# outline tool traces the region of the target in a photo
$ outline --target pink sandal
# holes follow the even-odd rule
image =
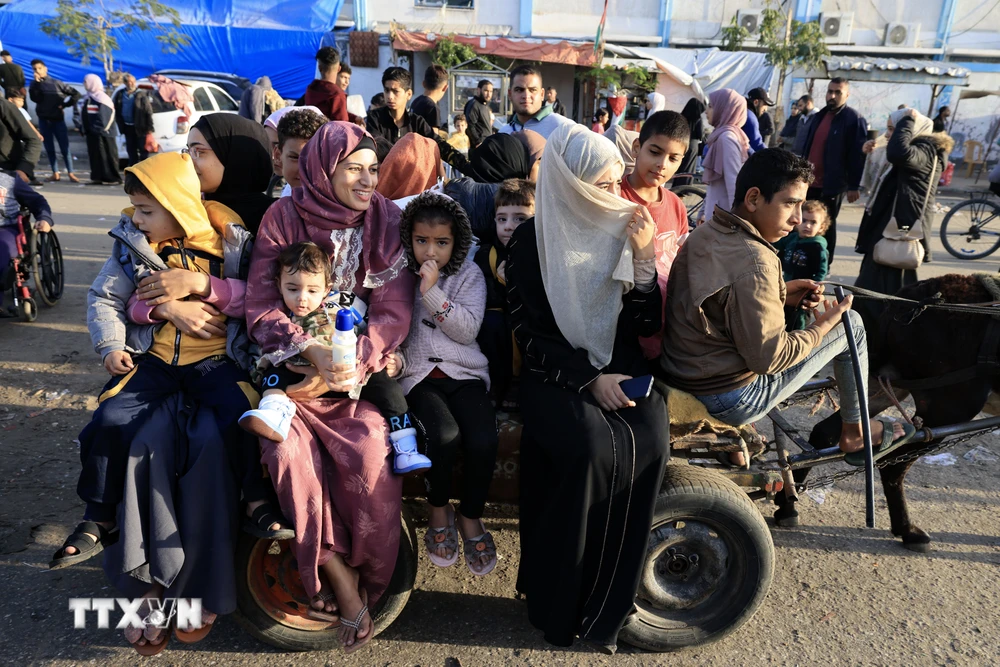
[[[484,576],[493,571],[498,561],[496,546],[492,536],[486,529],[481,519],[477,521],[481,532],[479,536],[472,538],[467,538],[463,533],[464,553],[467,566],[471,573],[476,576]],[[490,557],[490,561],[482,571],[476,571],[473,567],[473,563],[479,563],[482,556]]]
[[[443,528],[437,528],[429,527],[424,536],[425,548],[427,555],[433,564],[439,567],[446,568],[452,566],[458,559],[458,535],[455,524],[455,515],[454,510],[449,504],[448,508],[449,525]],[[443,547],[451,549],[452,555],[447,558],[437,555],[437,548]]]

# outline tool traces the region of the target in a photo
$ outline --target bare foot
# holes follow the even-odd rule
[[[148,625],[143,628],[138,628],[128,625],[123,632],[126,639],[130,644],[137,646],[143,646],[147,644],[157,645],[166,639],[166,631]],[[156,585],[143,596],[146,600],[158,600],[163,592],[163,586]],[[151,614],[154,608],[145,600],[137,612],[140,618],[144,620]]]
[[[359,590],[359,576],[356,570],[347,565],[341,556],[335,553],[331,559],[323,566],[323,570],[327,575],[332,585],[340,607],[341,624],[340,629],[340,639],[347,652],[351,652],[371,638],[373,627],[370,615],[366,612],[361,618],[361,626],[357,631],[344,622],[347,621],[354,622],[367,605]]]
[[[838,445],[842,452],[849,453],[859,451],[864,448],[864,444],[863,435],[861,431],[860,424],[849,425],[845,424],[843,428],[841,437]],[[871,420],[870,425],[872,441],[874,445],[880,442],[883,436],[884,426],[882,422],[875,420]],[[898,422],[893,422],[893,434],[892,441],[896,440],[904,435],[905,431],[902,424]]]
[[[431,528],[438,529],[443,529],[448,527],[450,523],[450,504],[439,508],[428,505],[428,523]],[[444,559],[450,559],[454,553],[453,549],[447,547],[442,543],[437,546],[435,550],[435,554]]]
[[[69,180],[74,183],[78,183],[80,182],[78,177],[73,172],[69,172],[68,175]]]
[[[324,612],[330,614],[335,614],[339,611],[335,596],[331,587],[328,582],[328,577],[321,566],[319,574],[321,585],[321,591],[312,600],[310,605],[314,610]]]

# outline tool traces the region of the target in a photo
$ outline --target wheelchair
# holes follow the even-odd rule
[[[37,320],[38,310],[36,297],[46,306],[53,307],[62,296],[64,289],[64,266],[60,243],[55,231],[37,232],[30,223],[30,214],[23,210],[18,218],[15,243],[16,253],[3,275],[2,290],[11,294],[13,307],[23,322],[31,322]],[[33,291],[28,285],[33,281],[35,287]]]

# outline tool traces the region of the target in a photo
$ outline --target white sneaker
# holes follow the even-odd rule
[[[257,436],[276,442],[283,442],[288,434],[291,421],[296,411],[295,403],[283,394],[270,394],[261,400],[257,409],[249,410],[240,417],[239,424],[243,429]]]

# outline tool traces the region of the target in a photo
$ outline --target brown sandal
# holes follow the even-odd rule
[[[201,641],[210,633],[214,625],[215,620],[209,623],[204,623],[204,613],[203,616],[203,625],[199,628],[188,630],[182,630],[175,626],[174,633],[179,642],[186,644],[193,644]],[[218,617],[216,614],[216,621]]]
[[[46,180],[49,182],[60,182],[61,178],[59,172],[55,172]]]

